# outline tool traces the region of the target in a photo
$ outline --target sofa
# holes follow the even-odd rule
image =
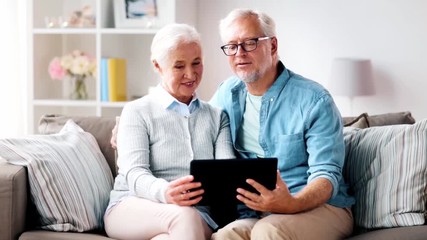
[[[94,205],[97,199],[106,205],[107,188],[111,188],[113,179],[117,172],[116,163],[116,154],[110,143],[111,133],[116,121],[115,117],[75,117],[56,115],[45,115],[40,119],[39,134],[22,138],[0,139],[0,214],[0,240],[25,240],[48,239],[67,240],[92,239],[97,240],[108,239],[100,223],[102,206]],[[352,209],[355,220],[354,233],[349,239],[353,240],[370,239],[427,239],[427,229],[425,225],[427,177],[427,120],[415,121],[410,112],[399,112],[374,115],[363,114],[353,117],[343,117],[346,149],[346,159],[343,174],[350,186],[349,191],[356,197],[356,203]],[[90,184],[96,175],[97,183],[81,193],[83,202],[96,209],[95,215],[91,209],[86,209],[82,217],[63,219],[57,223],[52,218],[60,218],[72,212],[72,208],[67,199],[56,200],[49,199],[66,195],[73,190],[62,192],[61,188],[78,190],[84,188],[84,184]],[[21,159],[42,159],[55,158],[56,154],[66,159],[65,165],[81,153],[94,156],[69,166],[71,173],[64,172],[47,178],[49,163],[33,166]],[[66,178],[66,182],[55,182],[62,193],[58,196],[46,182],[40,183],[37,175],[45,181],[56,181],[73,172],[78,172],[78,179]],[[39,205],[62,201],[63,209],[53,211],[51,205],[43,208]],[[55,149],[47,155],[40,154],[62,145],[69,150],[63,152]],[[69,185],[74,180],[78,186]],[[46,198],[44,202],[40,202],[39,198]],[[77,166],[83,169],[72,169]],[[84,164],[92,164],[89,168]],[[65,147],[65,141],[70,145]],[[97,148],[94,151],[87,148]],[[81,223],[82,218],[87,222]],[[33,147],[27,149],[28,144]],[[96,222],[90,225],[89,221]],[[47,226],[42,229],[38,226]]]

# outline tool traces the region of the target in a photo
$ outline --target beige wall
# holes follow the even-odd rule
[[[417,120],[427,118],[427,70],[427,0],[355,0],[351,1],[333,0],[217,0],[198,0],[198,23],[197,27],[202,34],[205,52],[205,76],[199,91],[201,97],[207,100],[211,97],[218,84],[231,74],[227,63],[219,48],[221,44],[218,34],[218,21],[232,9],[238,7],[251,7],[265,11],[275,18],[278,30],[279,53],[288,68],[327,86],[330,70],[330,65],[334,57],[363,57],[372,59],[375,77],[376,95],[356,98],[353,102],[353,114],[367,112],[371,114],[387,112],[410,110]],[[25,28],[25,1],[4,1],[0,11],[0,28],[3,34],[0,44],[0,69],[2,74],[0,80],[0,137],[21,135],[25,133],[26,111],[25,107],[26,97]],[[349,115],[349,100],[343,97],[333,96],[343,115]]]

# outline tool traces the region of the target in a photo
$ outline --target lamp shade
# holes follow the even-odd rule
[[[336,95],[343,96],[353,97],[358,96],[373,95],[375,92],[373,81],[372,72],[371,61],[368,59],[342,58],[337,58],[333,60],[331,70],[331,76],[329,84],[329,89],[331,93]]]

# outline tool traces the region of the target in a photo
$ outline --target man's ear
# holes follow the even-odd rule
[[[276,37],[273,37],[271,40],[271,53],[274,54],[272,55],[277,54],[278,48],[278,42]]]

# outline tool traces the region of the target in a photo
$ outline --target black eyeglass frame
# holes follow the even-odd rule
[[[270,37],[266,36],[267,37],[260,37],[249,39],[246,40],[238,44],[227,44],[220,47],[226,56],[233,56],[237,54],[239,46],[246,52],[250,52],[256,50],[258,45],[258,42],[264,40],[271,39],[274,37]],[[249,41],[255,41],[255,46],[253,49],[249,50],[246,49],[248,42]],[[227,47],[231,47],[229,46],[234,46],[235,48],[236,49],[234,54],[227,54]]]

